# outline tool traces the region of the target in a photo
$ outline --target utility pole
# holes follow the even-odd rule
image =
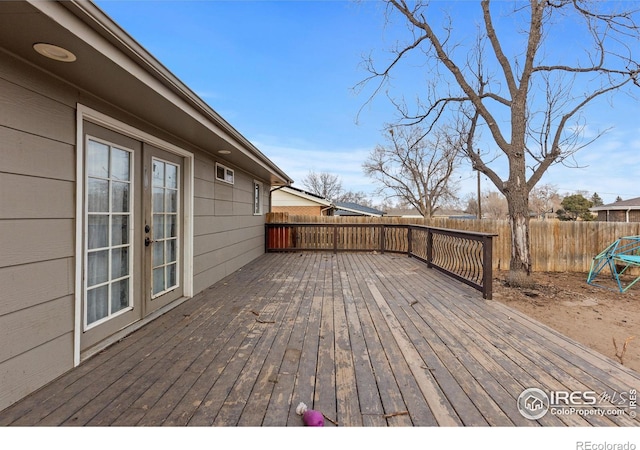
[[[478,212],[478,219],[482,219],[481,195],[481,187],[480,172],[481,171],[477,170],[477,192]]]

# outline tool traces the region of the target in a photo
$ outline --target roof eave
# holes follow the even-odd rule
[[[604,211],[621,211],[636,210],[640,210],[640,205],[636,206],[624,206],[614,207],[612,206],[608,207],[604,206],[591,208],[589,210],[593,212]]]

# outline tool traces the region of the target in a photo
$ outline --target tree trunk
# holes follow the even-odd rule
[[[531,270],[529,223],[530,225],[529,206],[529,195],[530,189],[527,185],[525,154],[527,133],[526,129],[527,107],[527,85],[525,84],[518,91],[513,100],[511,112],[511,134],[511,145],[503,150],[509,158],[509,179],[504,185],[503,193],[507,199],[511,232],[511,240],[510,279],[512,283],[525,287],[529,283]]]
[[[529,228],[530,221],[528,203],[528,194],[525,189],[520,188],[513,191],[504,193],[508,201],[509,211],[509,219],[511,231],[511,241],[510,278],[516,280],[529,275],[531,271],[530,243]]]

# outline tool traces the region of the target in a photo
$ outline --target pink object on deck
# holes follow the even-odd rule
[[[305,404],[301,402],[296,408],[296,412],[298,415],[302,415],[303,422],[305,426],[320,427],[324,427],[324,417],[322,413],[318,411],[314,410],[309,410]]]

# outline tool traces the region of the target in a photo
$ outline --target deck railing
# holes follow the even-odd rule
[[[265,252],[312,251],[331,251],[335,253],[347,251],[371,251],[407,254],[424,262],[430,267],[441,271],[481,291],[485,299],[492,299],[492,241],[496,234],[472,232],[415,225],[393,224],[320,223],[265,223]]]

